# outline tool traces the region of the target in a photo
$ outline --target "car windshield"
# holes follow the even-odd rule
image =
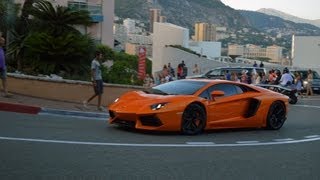
[[[144,92],[152,94],[171,95],[191,95],[193,94],[208,83],[208,82],[197,81],[183,80],[176,80],[178,81],[173,81],[163,84],[153,87]]]

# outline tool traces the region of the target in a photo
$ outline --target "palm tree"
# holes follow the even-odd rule
[[[74,11],[66,7],[59,6],[55,7],[48,1],[44,0],[26,0],[21,11],[21,15],[17,24],[15,31],[12,31],[12,42],[11,40],[8,53],[16,60],[18,70],[22,70],[22,63],[27,58],[31,56],[33,60],[37,61],[41,64],[39,59],[45,59],[53,61],[59,61],[58,64],[63,65],[63,61],[69,59],[78,59],[79,53],[74,52],[74,49],[78,49],[80,53],[83,51],[83,43],[87,43],[87,51],[92,47],[92,40],[86,36],[83,38],[75,36],[82,36],[80,32],[74,28],[74,25],[89,25],[91,21],[88,11]],[[58,37],[67,37],[69,40],[58,39],[67,43],[73,42],[72,46],[67,46],[54,39]],[[62,52],[73,52],[73,56],[61,56]],[[51,71],[57,67],[51,68],[49,67],[44,69]],[[47,52],[48,47],[55,47]],[[88,54],[89,52],[81,53],[81,54]],[[38,66],[33,63],[31,66]],[[28,18],[31,14],[33,18]],[[58,62],[52,62],[55,64]],[[59,52],[57,50],[63,51]]]
[[[85,35],[80,35],[69,33],[65,33],[59,36],[53,36],[45,32],[35,32],[28,37],[26,41],[25,45],[28,50],[26,56],[33,57],[28,59],[32,60],[33,68],[37,69],[41,73],[46,73],[44,74],[53,73],[60,73],[58,72],[63,71],[69,74],[76,74],[83,69],[83,65],[90,60],[88,52],[93,51],[94,49],[94,41],[89,37]]]
[[[58,5],[56,8],[49,2],[45,0],[40,0],[34,4],[32,9],[31,9],[30,13],[34,18],[34,19],[40,28],[41,30],[45,30],[49,32],[51,34],[55,36],[58,36],[64,33],[71,32],[75,33],[79,33],[79,31],[73,26],[77,25],[81,25],[88,26],[91,24],[91,19],[88,11],[82,10],[76,11],[69,8]]]
[[[84,63],[90,59],[89,56],[94,47],[94,42],[92,38],[86,35],[82,35],[75,27],[77,25],[82,25],[87,26],[91,24],[91,19],[88,11],[77,11],[61,6],[54,7],[51,3],[45,0],[40,0],[35,2],[29,12],[32,15],[33,27],[24,43],[26,53],[25,57],[31,57],[32,64],[39,72],[46,73],[57,73],[62,70],[68,73],[78,73],[82,69]]]

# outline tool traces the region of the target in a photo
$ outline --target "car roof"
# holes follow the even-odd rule
[[[215,68],[211,69],[211,70],[220,69],[266,69],[262,67],[219,67]]]

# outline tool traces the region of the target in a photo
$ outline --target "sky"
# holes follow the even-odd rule
[[[256,11],[257,10],[261,8],[272,8],[283,12],[289,14],[302,18],[311,20],[320,19],[320,0],[221,0],[223,3],[235,9],[248,10]]]

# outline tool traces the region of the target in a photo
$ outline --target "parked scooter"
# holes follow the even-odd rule
[[[298,100],[298,93],[296,88],[295,85],[283,86],[279,85],[265,84],[258,84],[256,85],[273,91],[274,91],[285,95],[289,97],[289,103],[292,104],[296,104]]]

